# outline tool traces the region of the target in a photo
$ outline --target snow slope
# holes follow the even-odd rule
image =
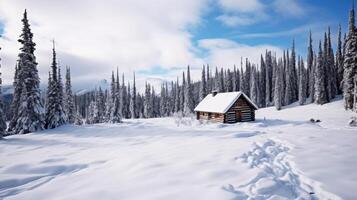
[[[357,195],[354,191],[357,186],[357,129],[346,126],[353,113],[343,111],[341,100],[322,106],[312,105],[289,107],[278,112],[273,108],[257,110],[257,121],[250,123],[239,123],[234,125],[201,123],[187,118],[181,120],[172,118],[129,120],[117,125],[106,124],[90,125],[81,127],[67,126],[32,134],[7,137],[0,141],[0,198],[9,199],[357,199]],[[322,123],[310,123],[309,118],[321,119]]]

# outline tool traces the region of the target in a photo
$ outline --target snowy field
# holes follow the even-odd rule
[[[103,124],[83,126],[66,126],[33,134],[12,136],[0,141],[0,199],[130,199],[257,199],[357,199],[357,128],[348,127],[347,123],[352,114],[343,110],[341,100],[323,106],[311,105],[291,107],[278,112],[273,108],[262,109],[257,112],[257,121],[250,123],[240,123],[232,125],[214,124],[202,124],[184,118],[180,124],[174,118],[129,120],[117,125]],[[309,118],[321,119],[322,123],[310,123]]]

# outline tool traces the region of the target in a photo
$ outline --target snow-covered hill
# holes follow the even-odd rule
[[[33,134],[12,136],[0,141],[0,198],[13,199],[227,199],[357,199],[355,188],[357,188],[357,129],[348,126],[347,122],[353,114],[343,110],[342,101],[336,101],[323,106],[311,105],[291,107],[278,111],[273,108],[262,109],[257,112],[257,122],[240,123],[232,125],[200,123],[194,120],[173,118],[129,120],[117,125],[105,124],[91,125],[79,127],[73,126],[66,126]],[[310,118],[319,119],[321,123],[310,123]]]

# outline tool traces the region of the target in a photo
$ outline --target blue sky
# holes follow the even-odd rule
[[[212,66],[227,67],[239,65],[241,57],[246,57],[254,63],[259,63],[260,55],[267,49],[273,50],[279,57],[283,49],[290,48],[293,39],[295,39],[298,54],[305,56],[307,47],[308,31],[312,30],[315,47],[319,39],[321,39],[328,26],[331,26],[332,36],[335,45],[338,27],[341,23],[343,32],[347,30],[348,16],[352,0],[193,0],[145,0],[108,0],[104,1],[90,0],[66,0],[58,1],[36,0],[0,0],[0,32],[4,37],[0,39],[4,84],[11,84],[13,77],[13,73],[19,46],[17,40],[21,30],[21,19],[23,11],[26,7],[37,47],[36,54],[39,65],[40,78],[47,81],[48,69],[51,59],[51,40],[56,39],[59,63],[63,66],[72,66],[73,82],[79,87],[88,87],[104,78],[108,79],[111,75],[111,71],[119,67],[120,72],[130,74],[136,70],[138,80],[154,80],[158,83],[164,80],[175,80],[187,66],[191,65],[193,78],[199,79],[201,66],[208,63]]]
[[[291,46],[291,42],[293,38],[296,40],[298,50],[303,54],[306,52],[306,47],[308,36],[308,31],[311,29],[313,33],[315,40],[321,39],[323,32],[326,31],[328,26],[331,26],[332,33],[336,36],[339,24],[341,24],[343,31],[347,29],[348,12],[351,7],[352,1],[348,0],[299,0],[298,3],[304,11],[300,16],[285,16],[280,13],[274,12],[271,8],[267,8],[269,14],[271,18],[263,21],[246,25],[228,26],[220,22],[220,21],[216,18],[224,13],[218,4],[214,2],[214,7],[202,17],[205,19],[201,25],[193,29],[192,30],[193,36],[193,41],[210,38],[225,38],[236,41],[236,42],[250,45],[269,44],[278,46],[283,48],[287,48]],[[273,2],[268,0],[269,1],[261,1],[267,4]],[[255,35],[253,34],[263,34],[261,35]]]

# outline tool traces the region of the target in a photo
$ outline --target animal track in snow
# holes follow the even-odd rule
[[[238,186],[229,185],[222,188],[225,190],[234,193],[237,199],[261,200],[265,199],[272,200],[288,200],[292,199],[301,200],[335,199],[339,197],[324,191],[320,188],[315,188],[314,186],[304,183],[303,180],[309,180],[298,173],[290,164],[286,158],[286,153],[290,149],[272,140],[268,140],[262,144],[254,143],[253,149],[243,154],[240,158],[243,162],[247,163],[251,168],[258,169],[258,174],[246,183]],[[320,194],[316,194],[316,189]]]

